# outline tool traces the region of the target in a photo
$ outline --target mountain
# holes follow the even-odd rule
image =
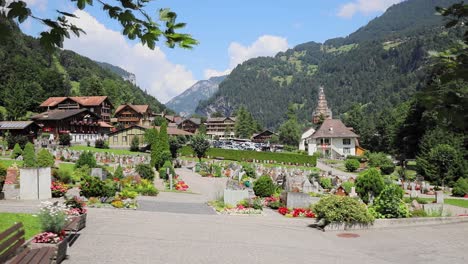
[[[129,72],[117,66],[104,62],[97,62],[96,60],[96,63],[100,66],[105,69],[107,69],[122,77],[125,80],[129,81],[133,84],[136,85],[136,78],[135,74]]]
[[[40,111],[39,104],[47,98],[52,96],[83,95],[108,95],[114,106],[124,103],[149,104],[153,111],[159,112],[167,109],[157,99],[130,82],[123,79],[119,74],[115,73],[117,67],[109,65],[103,66],[88,58],[80,55],[72,51],[57,49],[51,53],[46,52],[41,46],[38,39],[23,34],[15,23],[4,17],[0,17],[0,106],[7,111],[1,111],[0,118],[9,120],[26,119],[31,113]]]
[[[443,19],[435,14],[435,6],[449,6],[459,0],[408,0],[391,7],[383,14],[355,32],[344,38],[331,39],[323,43],[310,42],[298,45],[292,49],[279,53],[274,57],[262,57],[249,60],[236,67],[219,86],[219,90],[209,99],[200,103],[195,112],[206,115],[219,110],[226,115],[232,114],[239,106],[244,105],[263,126],[275,129],[285,120],[288,106],[293,105],[299,119],[305,124],[310,120],[317,100],[318,87],[323,86],[334,116],[338,117],[357,103],[368,106],[368,118],[374,118],[376,112],[396,105],[409,99],[420,88],[421,82],[427,75],[429,51],[441,51],[452,45],[461,33],[456,30],[446,30],[443,26]]]
[[[218,89],[219,84],[227,77],[225,76],[218,77],[213,77],[207,80],[201,80],[196,83],[179,95],[175,97],[165,104],[167,107],[182,115],[187,116],[193,114],[199,102],[203,100],[206,100],[212,96]]]

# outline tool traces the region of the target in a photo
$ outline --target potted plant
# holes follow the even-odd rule
[[[58,202],[51,202],[47,201],[42,203],[38,216],[43,232],[35,236],[30,243],[30,248],[49,247],[55,247],[55,255],[54,257],[55,263],[59,263],[65,259],[67,251],[67,238],[64,229],[69,219],[67,206],[65,204]]]
[[[72,222],[74,218],[79,218],[78,223],[77,221],[76,231],[78,231],[86,227],[86,221],[87,215],[86,202],[81,198],[77,196],[72,197],[74,198],[68,199],[64,202],[68,207],[69,208],[68,213],[71,217]]]

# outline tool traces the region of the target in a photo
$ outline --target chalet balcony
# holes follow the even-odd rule
[[[140,120],[140,118],[134,117],[119,117],[118,120],[118,122],[139,122]]]

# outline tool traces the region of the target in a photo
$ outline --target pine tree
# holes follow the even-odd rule
[[[121,179],[124,177],[123,170],[121,166],[119,165],[121,164],[119,164],[115,171],[114,176],[114,178]]]
[[[22,155],[23,151],[18,143],[17,142],[14,146],[11,156],[11,158],[15,159],[19,156]]]
[[[55,163],[53,155],[46,149],[42,148],[38,153],[37,158],[37,166],[40,167],[52,167],[54,164]]]
[[[27,168],[32,168],[37,166],[36,160],[36,156],[34,148],[34,145],[30,142],[28,142],[25,147],[23,153],[23,162],[24,160],[23,166]]]

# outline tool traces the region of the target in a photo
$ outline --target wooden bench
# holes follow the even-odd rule
[[[11,264],[15,263],[30,263],[39,264],[52,263],[52,259],[55,253],[55,249],[50,247],[34,249],[30,249],[26,247],[24,235],[25,235],[23,224],[21,223],[17,223],[0,234],[0,263],[7,263]]]

